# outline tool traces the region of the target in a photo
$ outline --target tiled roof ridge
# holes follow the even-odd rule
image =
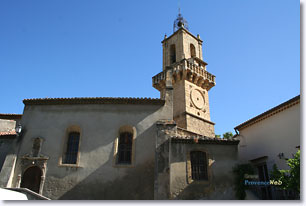
[[[23,99],[26,100],[37,100],[54,99],[159,99],[159,98],[143,97],[58,97],[54,98],[50,97],[45,97],[47,98],[39,98]]]
[[[172,136],[172,138],[183,139],[192,139],[207,140],[223,141],[238,141],[237,139],[231,138],[226,139],[228,138],[210,137],[209,137],[201,135],[193,135],[191,136],[187,135],[189,136],[185,135],[187,136],[183,135],[174,135],[176,136]]]
[[[8,115],[13,116],[17,115],[21,115],[23,114],[10,113],[0,113],[0,115]]]
[[[24,99],[23,102],[25,105],[30,104],[53,104],[51,103],[59,104],[63,103],[70,104],[89,104],[102,103],[106,104],[117,103],[121,104],[122,103],[144,103],[159,104],[163,104],[165,101],[161,99],[157,98],[139,97],[71,97],[67,98],[40,98]]]
[[[195,136],[190,136],[176,135],[171,137],[171,138],[174,142],[197,143],[204,143],[221,144],[238,144],[240,141],[237,139],[230,138],[230,139],[221,138],[213,137],[208,137],[199,135]]]
[[[15,130],[11,130],[11,131],[0,132],[0,136],[7,136],[12,135],[16,135],[16,131]]]
[[[0,119],[12,119],[10,120],[15,119],[20,119],[22,116],[22,114],[18,114],[8,113],[0,113]]]

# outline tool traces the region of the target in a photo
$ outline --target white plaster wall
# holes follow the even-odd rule
[[[287,169],[286,161],[277,157],[278,153],[284,153],[285,158],[291,158],[293,153],[294,155],[297,151],[296,146],[300,146],[300,103],[293,106],[268,118],[250,126],[240,131],[240,136],[238,137],[240,140],[239,147],[239,159],[244,162],[250,160],[260,157],[264,156],[268,156],[267,165],[270,170],[274,163],[277,164],[280,169]]]
[[[25,132],[18,157],[17,168],[15,171],[15,182],[18,174],[23,173],[20,170],[20,157],[31,152],[33,138],[42,137],[44,140],[41,151],[43,155],[50,157],[47,163],[46,182],[43,194],[53,199],[59,198],[79,184],[91,184],[93,189],[92,193],[99,193],[96,188],[100,188],[102,193],[104,184],[120,178],[133,171],[137,174],[136,170],[142,165],[148,165],[153,163],[152,167],[154,168],[155,140],[156,136],[155,122],[160,119],[171,119],[173,116],[168,114],[164,106],[160,105],[99,105],[40,105],[26,106],[24,112],[22,122]],[[137,132],[135,143],[135,168],[117,168],[113,166],[114,141],[118,134],[118,129],[124,125],[129,125],[135,127]],[[58,166],[59,159],[62,154],[66,131],[70,125],[77,125],[81,128],[80,153],[80,168],[76,168],[62,167]],[[137,178],[146,177],[146,173],[140,173]],[[90,192],[88,188],[84,187],[83,194]],[[103,198],[103,195],[101,196],[94,196],[90,199]],[[154,184],[152,176],[152,182],[150,186]],[[136,186],[140,182],[135,182]]]

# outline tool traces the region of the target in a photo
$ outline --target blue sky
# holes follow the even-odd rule
[[[152,87],[151,77],[162,70],[162,41],[165,34],[171,36],[174,21],[178,12],[178,0],[160,1],[133,0],[129,1],[73,0],[18,0],[1,0],[0,5],[0,72],[1,82],[0,113],[23,113],[23,106],[22,100],[26,98],[69,97],[159,97],[159,92]],[[195,35],[200,34],[203,44],[204,61],[208,63],[207,70],[216,76],[216,86],[209,91],[211,120],[216,123],[215,128],[216,134],[232,131],[235,126],[299,94],[300,90],[300,1],[294,0],[180,0],[181,12],[188,22],[190,32]]]

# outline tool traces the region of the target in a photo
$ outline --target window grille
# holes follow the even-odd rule
[[[194,151],[190,153],[191,162],[192,178],[194,180],[208,180],[207,163],[206,153],[204,152],[198,151]]]
[[[132,138],[133,134],[129,132],[122,132],[124,133],[120,133],[118,148],[118,163],[121,164],[131,164],[132,148]]]
[[[73,132],[69,133],[67,144],[67,149],[65,154],[64,163],[67,164],[76,164],[77,162],[77,158],[79,146],[79,143],[80,133],[76,132]]]

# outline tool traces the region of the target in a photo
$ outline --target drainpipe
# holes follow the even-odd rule
[[[237,129],[235,128],[234,128],[236,135],[239,135],[239,133]]]

